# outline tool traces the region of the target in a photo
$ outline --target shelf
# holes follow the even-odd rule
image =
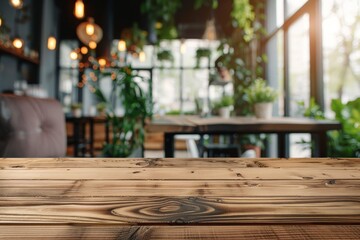
[[[39,64],[39,58],[34,58],[26,56],[20,51],[16,49],[12,48],[8,48],[2,45],[0,45],[0,53],[2,53],[6,54],[11,55],[21,60],[22,61],[30,63],[37,65]]]

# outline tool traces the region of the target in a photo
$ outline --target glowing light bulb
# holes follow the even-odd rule
[[[182,42],[180,46],[180,50],[181,54],[185,54],[186,52],[186,47],[185,43]]]
[[[11,6],[12,6],[17,9],[21,9],[23,6],[23,0],[10,0],[10,2]]]
[[[96,49],[97,45],[97,43],[93,41],[90,41],[89,43],[89,47],[92,49]]]
[[[56,49],[57,41],[55,37],[51,36],[48,38],[47,46],[49,50],[54,50]]]
[[[14,38],[12,43],[15,48],[20,49],[22,48],[24,43],[22,39],[17,37]]]
[[[88,52],[88,48],[84,46],[83,47],[82,46],[80,50],[83,55],[86,55]]]
[[[70,59],[75,60],[79,59],[78,58],[78,53],[76,51],[72,51],[70,54]]]
[[[77,0],[75,3],[74,16],[75,14],[76,18],[81,19],[84,17],[85,13],[85,8],[84,4],[82,0]]]
[[[146,60],[146,55],[144,51],[141,51],[139,54],[139,61],[141,62],[145,62]]]
[[[3,22],[2,18],[0,16],[0,28],[2,26],[2,22]]]
[[[118,44],[118,49],[121,53],[122,52],[126,51],[126,42],[124,40],[120,40]]]
[[[86,34],[90,36],[94,35],[95,31],[95,28],[93,24],[92,23],[88,23],[86,26]]]
[[[104,67],[106,64],[106,60],[102,58],[98,60],[99,65],[102,67]]]

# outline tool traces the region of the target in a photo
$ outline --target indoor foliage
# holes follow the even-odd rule
[[[106,104],[107,111],[106,114],[112,134],[112,139],[110,143],[105,143],[103,153],[105,156],[114,157],[128,157],[136,150],[142,147],[144,140],[144,127],[145,119],[151,116],[151,103],[149,97],[141,88],[139,84],[135,79],[141,79],[141,77],[134,75],[131,68],[127,67],[123,67],[115,70],[99,72],[100,79],[107,76],[112,78],[112,89],[110,98],[105,97],[105,95],[98,86],[96,87],[94,92],[100,102]],[[119,102],[124,110],[124,114],[122,117],[118,117],[115,113],[116,106]]]
[[[360,157],[360,98],[358,98],[353,101],[351,101],[344,103],[339,99],[333,99],[331,103],[331,108],[335,115],[335,120],[340,122],[342,126],[342,129],[338,131],[332,131],[327,134],[328,138],[328,157]],[[324,114],[321,110],[320,106],[312,99],[310,102],[309,106],[305,109],[303,101],[299,104],[304,108],[304,116],[315,119],[321,120],[326,119]],[[305,146],[313,146],[308,142],[302,140],[301,144],[305,144]]]

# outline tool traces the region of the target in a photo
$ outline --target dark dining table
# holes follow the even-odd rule
[[[174,157],[174,136],[181,134],[197,134],[201,135],[208,134],[259,134],[263,133],[270,134],[276,134],[278,138],[278,157],[289,157],[286,148],[286,138],[288,134],[299,133],[308,133],[312,135],[315,143],[314,157],[327,157],[327,131],[342,129],[339,122],[327,120],[316,120],[304,118],[275,117],[268,119],[258,119],[254,117],[237,117],[225,118],[215,117],[203,118],[199,116],[154,116],[152,120],[147,124],[146,128],[148,132],[160,132],[164,133],[164,147],[165,157]]]
[[[126,240],[167,240],[218,239],[225,240],[290,239],[294,240],[313,239],[333,240],[338,239],[360,239],[360,159],[249,159],[227,158],[205,159],[155,159],[79,158],[25,159],[0,159],[0,239],[103,239]]]

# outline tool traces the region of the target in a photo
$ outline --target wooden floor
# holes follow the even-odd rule
[[[0,239],[177,239],[360,239],[360,159],[154,159],[0,159]]]

